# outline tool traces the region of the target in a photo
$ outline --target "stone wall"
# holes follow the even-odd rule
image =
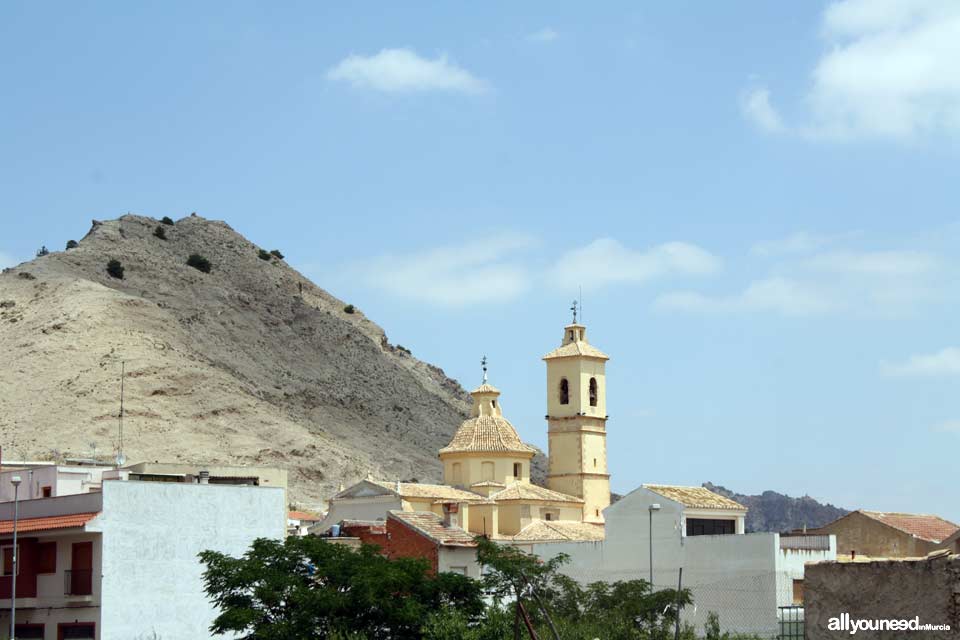
[[[919,624],[950,625],[950,630],[923,631],[919,633],[926,640],[956,640],[960,635],[960,556],[942,556],[915,560],[892,560],[857,563],[820,563],[806,566],[805,593],[806,640],[851,638],[849,629],[831,629],[831,619],[837,619],[842,624],[842,614],[849,614],[850,618],[874,621],[887,619],[908,620],[919,618]],[[854,637],[876,640],[900,640],[912,632],[905,630],[857,631]]]

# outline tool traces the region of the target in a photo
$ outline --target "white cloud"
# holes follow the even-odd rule
[[[783,130],[784,126],[780,115],[770,102],[769,89],[760,87],[746,91],[741,97],[740,105],[743,116],[754,125],[766,132],[775,133]]]
[[[391,92],[446,91],[474,94],[481,93],[488,89],[487,83],[448,60],[445,54],[433,60],[421,57],[409,49],[384,49],[372,56],[350,55],[327,72],[328,79],[348,82],[352,87]]]
[[[629,283],[642,283],[658,277],[673,275],[706,275],[714,273],[720,269],[721,261],[705,250],[695,245],[681,242],[671,242],[655,246],[645,251],[639,251],[627,248],[613,238],[600,238],[585,246],[563,254],[550,271],[549,279],[557,286],[569,288],[573,286],[582,285],[597,288],[612,284]]]
[[[937,267],[938,261],[935,255],[916,251],[892,251],[848,252],[829,253],[813,257],[806,262],[806,266],[810,268],[840,274],[867,275],[894,277],[917,276],[932,272]]]
[[[933,430],[937,432],[948,433],[954,433],[960,435],[960,420],[949,420],[935,426]]]
[[[834,302],[821,291],[804,283],[781,277],[772,277],[751,282],[740,294],[729,296],[709,296],[695,292],[675,292],[663,295],[657,298],[654,303],[654,307],[661,310],[695,312],[771,312],[787,316],[798,316],[819,314],[834,310]]]
[[[916,355],[901,363],[883,363],[882,370],[884,374],[892,376],[943,376],[960,375],[960,348],[949,347],[935,353]]]
[[[799,231],[780,239],[760,242],[754,245],[751,250],[754,254],[766,257],[788,254],[794,254],[809,253],[835,242],[851,237],[853,234],[822,235]]]
[[[550,27],[545,27],[537,31],[527,35],[526,40],[533,42],[546,43],[551,42],[559,38],[559,33]]]
[[[869,137],[907,140],[926,135],[960,135],[960,19],[960,3],[955,0],[841,0],[828,5],[822,16],[823,52],[811,72],[805,102],[810,111],[804,126],[785,126],[772,106],[767,89],[760,88],[747,92],[741,106],[746,116],[766,131],[795,129],[815,138],[847,139]]]
[[[504,234],[486,239],[456,246],[437,248],[411,254],[381,256],[364,265],[358,265],[349,269],[348,276],[368,286],[398,297],[444,306],[453,307],[512,300],[528,290],[532,282],[532,276],[528,268],[509,258],[518,251],[529,248],[536,243],[526,235]]]

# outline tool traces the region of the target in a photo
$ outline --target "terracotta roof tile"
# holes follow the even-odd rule
[[[294,519],[304,521],[319,521],[323,519],[323,517],[317,514],[303,511],[288,511],[288,519]]]
[[[444,500],[455,500],[467,502],[486,501],[486,498],[475,493],[454,488],[447,485],[399,482],[399,491],[397,491],[397,482],[371,480],[371,482],[396,492],[403,498],[414,498]]]
[[[584,341],[575,341],[562,346],[546,354],[543,358],[544,360],[557,358],[582,356],[606,360],[610,360],[608,355]]]
[[[441,545],[450,546],[459,546],[476,547],[475,535],[457,527],[445,526],[440,516],[431,512],[403,511],[393,510],[389,512],[389,517],[396,520],[430,538]]]
[[[538,520],[526,526],[517,535],[510,537],[511,540],[519,542],[587,541],[599,541],[604,539],[604,527],[576,521],[546,521]]]
[[[536,453],[536,448],[524,443],[511,423],[501,416],[480,415],[468,419],[462,423],[448,445],[439,450],[439,454],[463,452],[502,452],[517,453],[525,455]]]
[[[552,502],[583,503],[584,501],[580,498],[553,491],[543,487],[524,482],[515,482],[502,490],[491,494],[490,499],[498,502],[502,501],[525,500]]]
[[[692,487],[644,484],[643,487],[659,495],[691,508],[734,510],[747,510],[747,507],[703,487]]]
[[[17,525],[18,533],[34,532],[81,527],[98,515],[97,512],[30,518],[19,518]],[[13,530],[13,520],[0,521],[0,534],[10,534]]]
[[[881,512],[861,510],[859,511],[866,516],[924,540],[938,543],[948,538],[960,529],[960,526],[935,515]]]

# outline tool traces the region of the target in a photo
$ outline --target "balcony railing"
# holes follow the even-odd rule
[[[813,550],[826,551],[830,549],[830,535],[780,535],[780,550]]]
[[[93,573],[91,569],[71,569],[64,572],[65,583],[64,586],[64,594],[67,595],[79,596],[92,595],[92,581]]]

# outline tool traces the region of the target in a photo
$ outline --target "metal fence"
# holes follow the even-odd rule
[[[779,631],[778,640],[803,640],[804,636],[804,608],[801,606],[783,606],[778,608],[778,613]]]

